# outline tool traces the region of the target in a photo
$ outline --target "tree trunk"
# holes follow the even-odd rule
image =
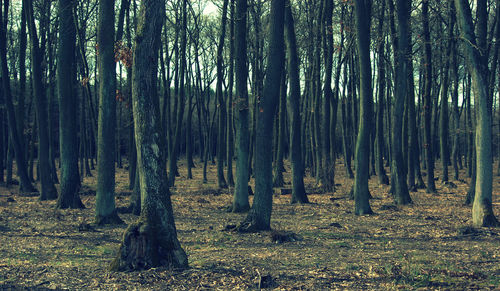
[[[431,126],[432,118],[431,119],[432,111],[431,93],[432,85],[432,70],[431,47],[429,21],[429,17],[428,13],[429,9],[429,0],[423,0],[422,5],[423,38],[424,44],[424,86],[423,90],[424,108],[424,145],[426,157],[427,173],[427,193],[435,193],[436,191],[434,180],[434,159]]]
[[[370,132],[372,113],[372,102],[373,104],[371,77],[370,46],[370,29],[371,7],[371,0],[355,0],[356,24],[357,36],[356,34],[357,48],[359,56],[360,84],[360,117],[359,128],[356,146],[356,152],[355,156],[356,166],[355,180],[353,188],[355,203],[355,215],[363,215],[373,213],[371,209],[369,200],[370,194],[368,186],[369,172],[369,152]]]
[[[405,205],[413,202],[410,197],[406,180],[406,172],[402,148],[402,138],[401,140],[403,117],[404,105],[408,87],[407,84],[407,59],[406,53],[408,52],[409,40],[409,34],[408,30],[409,26],[411,1],[409,4],[407,0],[397,0],[396,4],[398,20],[398,48],[395,54],[395,69],[394,108],[392,112],[393,121],[392,126],[391,138],[393,149],[391,173],[392,187],[395,203],[399,205]]]
[[[133,103],[135,134],[138,157],[138,163],[141,191],[141,215],[137,221],[129,226],[125,232],[117,257],[110,266],[111,270],[127,271],[147,269],[160,266],[180,268],[186,268],[188,264],[187,257],[177,238],[169,190],[165,176],[166,172],[165,163],[165,151],[161,131],[161,118],[157,102],[157,86],[156,73],[161,31],[163,23],[164,1],[145,0],[141,4],[141,10],[138,28],[134,46],[133,75]]]
[[[221,32],[217,48],[217,77],[216,92],[218,104],[217,105],[219,112],[217,136],[217,166],[218,188],[228,188],[224,175],[224,150],[226,145],[224,135],[226,112],[224,97],[224,93],[222,87],[223,77],[223,50],[226,31],[227,13],[228,4],[229,0],[224,0],[222,12]]]
[[[485,53],[478,50],[487,47],[483,44],[484,38],[481,26],[479,30],[477,43],[473,27],[471,10],[468,1],[464,0],[455,0],[455,4],[457,9],[457,17],[462,37],[466,42],[464,48],[467,59],[467,65],[472,78],[472,83],[474,91],[475,99],[474,103],[477,109],[476,140],[476,176],[475,195],[472,213],[473,225],[479,227],[498,226],[499,222],[494,215],[492,207],[493,165],[492,167],[492,149],[491,104],[488,99],[488,71],[486,62],[487,58],[482,55]],[[478,21],[480,27],[482,21],[487,21],[486,5],[478,5]]]
[[[114,0],[101,0],[99,3],[99,18],[97,38],[98,51],[99,83],[99,106],[98,125],[97,180],[96,203],[95,222],[98,224],[118,224],[123,222],[118,216],[115,205],[115,169],[116,147],[115,131],[116,129],[116,68],[114,48],[114,19],[115,15],[114,10]]]
[[[74,55],[76,38],[76,31],[72,13],[73,7],[73,1],[69,0],[59,0],[59,15],[60,27],[66,28],[59,31],[59,37],[57,71],[59,103],[60,145],[61,181],[61,190],[57,204],[57,208],[83,208],[84,206],[78,194],[80,183],[78,165],[77,113],[77,101],[74,86],[76,82],[76,72]]]
[[[285,0],[272,0],[271,4],[270,21],[270,30],[269,51],[268,55],[269,61],[267,66],[266,77],[264,83],[264,89],[258,105],[257,119],[255,178],[255,195],[252,209],[245,220],[239,227],[240,231],[253,231],[266,230],[270,229],[270,221],[272,209],[272,197],[273,193],[272,184],[272,152],[271,143],[273,132],[274,115],[277,104],[279,100],[279,86],[274,85],[279,83],[284,67],[284,20]]]
[[[3,11],[0,11],[0,53],[3,91],[4,99],[7,111],[10,139],[14,147],[14,152],[17,163],[17,171],[20,181],[20,192],[37,192],[36,188],[32,185],[28,175],[24,153],[22,149],[16,119],[14,106],[12,100],[12,96],[10,84],[9,72],[7,64],[7,51],[6,44],[7,46],[6,34],[7,26],[6,28],[8,13],[9,1],[4,1]]]
[[[230,44],[229,61],[228,91],[227,112],[227,177],[227,181],[229,186],[234,186],[233,166],[234,146],[233,116],[233,96],[234,74],[234,36],[235,14],[235,1],[231,0],[230,7],[230,16],[231,20],[229,25],[230,29],[230,35],[229,40]]]
[[[237,115],[236,126],[236,146],[237,150],[236,177],[232,208],[232,212],[241,212],[249,210],[248,191],[249,169],[248,165],[249,155],[249,108],[247,86],[247,77],[248,73],[246,60],[247,54],[247,34],[246,30],[247,20],[247,0],[236,0],[235,27],[235,82],[236,92],[235,107]]]
[[[288,55],[288,69],[290,81],[290,90],[289,103],[291,114],[290,139],[291,153],[292,177],[292,203],[308,203],[309,201],[305,191],[304,182],[304,166],[302,156],[301,128],[300,104],[300,88],[299,65],[294,21],[291,6],[288,2],[285,8],[285,26],[286,44]]]
[[[34,20],[32,1],[26,0],[24,2],[25,10],[27,17],[28,29],[30,37],[30,43],[32,74],[33,93],[34,97],[38,129],[38,150],[37,154],[38,160],[38,174],[41,179],[41,185],[40,200],[51,200],[57,198],[57,192],[51,174],[49,155],[49,136],[48,109],[46,92],[42,82],[43,74],[41,64],[41,52]]]

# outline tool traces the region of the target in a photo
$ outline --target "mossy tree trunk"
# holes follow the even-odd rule
[[[178,268],[186,268],[188,264],[187,257],[177,238],[169,189],[165,178],[166,170],[166,153],[161,131],[161,118],[158,106],[158,96],[156,75],[158,63],[157,63],[165,5],[163,0],[144,0],[141,4],[140,18],[134,48],[133,71],[133,84],[132,91],[135,133],[141,191],[141,215],[137,222],[131,224],[126,231],[117,257],[111,265],[111,270],[127,271],[147,269],[154,267],[163,266]]]

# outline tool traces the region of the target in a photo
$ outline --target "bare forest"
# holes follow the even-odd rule
[[[442,290],[499,290],[500,278],[500,0],[191,0],[0,0],[0,290],[333,290]]]

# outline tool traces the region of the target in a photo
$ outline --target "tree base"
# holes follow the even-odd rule
[[[482,223],[479,225],[477,226],[481,227],[500,227],[500,223],[493,214],[489,214],[484,217],[483,216]]]
[[[176,239],[166,236],[162,237],[159,232],[142,219],[130,225],[125,232],[123,240],[116,258],[113,261],[110,266],[110,271],[129,271],[146,270],[151,268],[163,266],[168,268],[183,269],[188,267],[187,255],[181,247]]]
[[[116,210],[109,215],[107,216],[96,216],[95,223],[97,225],[101,225],[99,226],[106,225],[112,225],[123,224],[125,223],[118,215]]]
[[[261,231],[266,231],[271,230],[270,226],[259,223],[255,213],[251,212],[250,212],[244,221],[242,221],[240,225],[237,226],[237,231],[241,233],[253,233]]]

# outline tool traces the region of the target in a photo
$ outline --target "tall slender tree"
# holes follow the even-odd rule
[[[304,165],[302,155],[302,139],[300,127],[301,126],[300,103],[300,88],[299,65],[295,27],[291,5],[288,0],[285,9],[285,34],[286,46],[288,54],[287,62],[290,84],[289,103],[291,115],[290,134],[290,138],[292,174],[292,194],[291,203],[308,203],[309,201],[305,191],[304,182]]]
[[[96,207],[95,220],[97,224],[123,223],[116,212],[115,201],[115,174],[116,142],[115,138],[116,120],[116,68],[114,47],[115,49],[114,0],[99,0],[99,8],[97,42],[98,47],[99,91],[98,139],[97,162],[97,168],[98,174],[97,178]]]
[[[409,43],[409,34],[408,30],[409,26],[411,1],[403,0],[397,0],[396,4],[398,20],[398,45],[395,54],[396,73],[395,75],[396,81],[394,91],[394,95],[395,99],[392,114],[393,119],[391,136],[393,161],[392,159],[391,170],[392,188],[394,197],[396,204],[404,205],[412,202],[408,189],[406,178],[406,172],[404,159],[402,149],[402,129],[404,105],[408,87],[407,82],[408,66],[407,55]]]
[[[80,199],[78,193],[80,186],[80,181],[78,165],[77,113],[76,115],[78,105],[77,96],[74,86],[76,82],[76,62],[75,58],[76,36],[76,29],[73,14],[74,1],[70,0],[58,0],[59,18],[59,26],[64,28],[59,31],[57,71],[59,106],[59,119],[60,125],[65,125],[59,127],[60,135],[60,158],[61,170],[60,193],[57,203],[57,208],[83,208],[84,206]]]
[[[39,44],[38,35],[35,24],[33,8],[33,4],[31,0],[23,0],[27,17],[28,30],[30,38],[30,46],[31,58],[33,91],[34,96],[38,130],[38,167],[41,183],[40,200],[57,199],[57,193],[51,173],[51,167],[49,159],[49,149],[50,145],[49,136],[49,129],[48,108],[46,91],[42,80],[43,76],[42,67],[42,52]]]
[[[373,102],[371,78],[370,45],[371,0],[354,0],[355,10],[357,51],[359,56],[360,84],[360,116],[358,136],[357,138],[355,160],[356,164],[355,183],[354,181],[353,191],[355,203],[355,215],[371,214],[372,210],[369,202],[370,194],[368,186],[369,173],[370,131]]]
[[[424,143],[427,171],[427,192],[432,193],[436,192],[434,177],[434,157],[431,127],[432,117],[432,98],[431,94],[432,86],[432,78],[433,70],[430,32],[429,23],[429,0],[423,0],[422,5],[423,41],[424,51],[423,55],[424,61],[423,69],[424,69],[423,95],[424,103]]]
[[[3,95],[7,113],[10,142],[9,148],[13,145],[15,158],[17,163],[17,171],[20,181],[20,192],[38,192],[32,184],[28,175],[27,164],[25,158],[24,151],[21,144],[17,127],[14,104],[13,106],[9,69],[7,63],[7,25],[9,6],[9,1],[3,1],[3,6],[0,4],[0,62],[2,79]],[[9,182],[8,177],[6,182]]]
[[[248,73],[246,60],[247,54],[247,34],[246,30],[247,24],[247,0],[236,0],[235,15],[235,49],[236,53],[235,58],[235,80],[236,96],[235,100],[236,118],[236,146],[237,150],[236,177],[232,208],[232,212],[241,212],[249,209],[248,192],[249,169],[248,164],[250,147],[249,149],[249,108],[247,82]]]
[[[279,83],[284,67],[284,22],[285,0],[272,0],[271,4],[270,19],[270,34],[268,58],[263,94],[260,99],[257,110],[255,161],[255,196],[252,208],[247,217],[239,227],[240,231],[257,231],[270,229],[270,223],[272,208],[272,197],[273,193],[272,184],[272,148],[274,117],[279,98]]]

